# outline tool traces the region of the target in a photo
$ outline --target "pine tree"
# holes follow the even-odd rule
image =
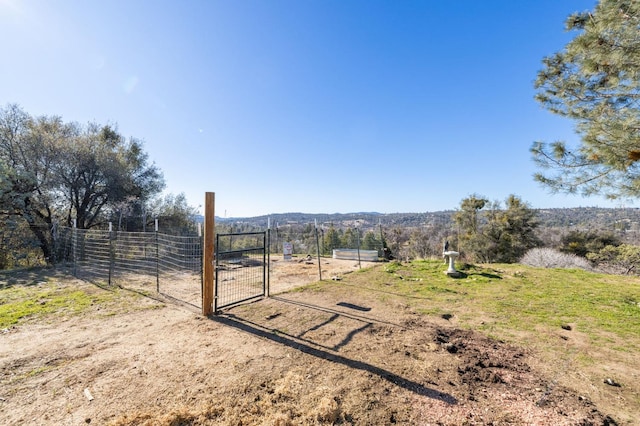
[[[340,233],[336,229],[332,223],[329,228],[326,232],[324,236],[324,248],[325,254],[331,254],[334,249],[340,248],[341,244],[341,238]]]
[[[343,248],[347,248],[354,249],[358,248],[358,234],[359,230],[348,227],[342,236],[341,243]]]
[[[461,249],[465,255],[477,261],[509,263],[516,262],[530,249],[539,246],[540,242],[535,234],[538,223],[535,212],[517,196],[511,194],[506,200],[506,208],[502,210],[499,202],[488,203],[486,199],[474,195],[461,201],[461,210],[457,212],[454,218],[459,227]],[[490,208],[481,212],[486,206]]]
[[[601,0],[592,12],[572,14],[566,21],[566,30],[580,32],[563,50],[543,60],[544,67],[539,73],[535,85],[537,92],[536,99],[549,111],[575,121],[577,133],[582,141],[576,146],[568,146],[563,140],[551,143],[535,142],[531,149],[534,159],[544,171],[534,178],[555,192],[578,193],[585,195],[601,194],[612,198],[627,197],[634,198],[640,195],[640,33],[640,3],[636,0]]]

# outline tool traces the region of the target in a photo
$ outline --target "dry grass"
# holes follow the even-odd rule
[[[156,306],[153,310],[121,310],[117,315],[97,316],[101,303],[71,318],[47,315],[47,320],[22,321],[0,336],[0,415],[6,424],[218,425],[429,424],[451,425],[466,424],[566,425],[611,424],[633,425],[640,405],[635,355],[639,337],[633,328],[609,330],[607,316],[594,316],[589,304],[574,303],[576,311],[558,321],[544,311],[570,306],[572,291],[552,292],[557,285],[577,283],[584,287],[572,294],[599,303],[632,299],[638,283],[620,282],[617,278],[573,272],[554,280],[541,271],[520,266],[466,267],[462,279],[447,278],[441,262],[418,262],[411,264],[385,264],[361,271],[352,265],[341,274],[342,281],[322,281],[254,303],[236,307],[215,318],[203,318],[182,305],[162,304],[127,291],[136,302]],[[77,291],[109,292],[89,284],[72,282]],[[608,376],[623,385],[617,388],[603,382]],[[535,302],[542,298],[557,298],[555,305]],[[625,304],[609,303],[610,309],[623,309]],[[88,401],[83,390],[88,389],[95,399]],[[638,314],[631,309],[629,318],[634,322]],[[309,272],[300,268],[305,281]],[[572,325],[571,331],[559,326]]]

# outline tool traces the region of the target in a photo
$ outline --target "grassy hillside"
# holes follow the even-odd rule
[[[447,268],[442,262],[430,260],[407,263],[391,263],[355,274],[349,278],[349,283],[378,290],[383,298],[401,298],[416,311],[429,315],[437,315],[448,319],[465,328],[472,328],[502,338],[524,334],[535,334],[540,331],[557,332],[573,331],[583,333],[594,344],[611,344],[613,348],[625,351],[640,350],[640,280],[636,277],[596,274],[581,270],[547,269],[505,264],[482,266],[465,265],[459,268],[463,273],[460,278],[452,278],[443,273]],[[547,340],[543,335],[536,339]]]
[[[452,278],[443,273],[447,267],[440,261],[428,260],[406,263],[392,262],[351,274],[343,284],[376,291],[382,299],[397,299],[423,314],[443,317],[464,328],[471,328],[505,340],[530,333],[535,341],[544,342],[548,339],[544,333],[574,331],[587,337],[590,343],[608,345],[611,349],[628,352],[640,351],[640,280],[636,277],[599,274],[579,270],[547,269],[505,264],[484,266],[465,265],[459,268],[463,273],[461,278]],[[25,319],[58,314],[72,315],[102,304],[116,304],[122,306],[125,300],[139,296],[134,294],[123,295],[119,290],[105,292],[92,286],[73,287],[68,284],[69,277],[53,276],[44,268],[34,271],[4,272],[0,277],[0,326],[6,327]]]
[[[24,340],[30,350],[47,350],[22,337],[43,329],[57,331],[46,335],[61,339],[52,345],[56,358],[64,348],[70,361],[111,354],[116,361],[89,359],[84,370],[65,370],[83,366],[80,362],[48,366],[49,353],[29,358],[17,351],[18,360],[6,363],[5,371],[13,381],[15,366],[25,364],[14,391],[18,395],[28,377],[51,373],[44,382],[67,389],[66,379],[94,374],[96,381],[109,371],[113,378],[142,378],[130,390],[135,393],[146,379],[146,375],[130,375],[130,371],[144,371],[138,364],[140,359],[149,360],[145,367],[152,371],[173,370],[184,359],[196,359],[196,353],[206,353],[206,360],[193,371],[178,371],[179,381],[210,368],[210,354],[218,353],[234,365],[251,354],[282,350],[281,355],[266,357],[268,368],[259,367],[269,375],[275,359],[289,362],[305,355],[293,347],[323,336],[327,337],[326,347],[343,334],[333,335],[327,325],[346,327],[349,345],[342,344],[330,359],[352,359],[390,370],[393,363],[403,361],[397,369],[410,380],[438,376],[434,371],[448,371],[441,362],[441,354],[429,333],[435,327],[443,330],[470,329],[491,337],[483,350],[507,346],[496,342],[502,340],[522,349],[515,352],[531,370],[522,369],[521,374],[539,374],[545,378],[527,389],[536,395],[556,394],[562,400],[560,388],[573,390],[568,398],[593,401],[602,412],[613,414],[619,424],[634,424],[634,414],[640,411],[640,390],[637,354],[640,349],[640,280],[636,277],[604,275],[577,270],[543,269],[517,265],[460,265],[461,278],[445,276],[446,265],[440,260],[383,263],[345,275],[340,282],[326,280],[300,288],[290,295],[305,303],[276,303],[278,298],[239,307],[230,312],[225,323],[205,322],[178,308],[158,311],[158,317],[144,315],[133,321],[129,315],[133,311],[161,307],[161,303],[126,290],[101,288],[46,269],[0,274],[0,331],[7,339]],[[108,321],[109,326],[95,328],[96,340],[92,345],[103,348],[107,338],[114,351],[96,351],[86,344],[87,335],[76,335],[74,345],[71,333],[84,333],[85,327],[70,327],[76,323],[94,324]],[[264,324],[258,339],[250,339],[228,326],[239,318],[249,318],[249,328]],[[334,383],[343,383],[344,365],[327,362],[322,356],[312,356],[300,362],[318,361],[311,371],[335,366]],[[208,344],[226,349],[204,351],[197,347],[190,355],[184,355],[184,341],[193,341],[195,337],[208,339]],[[331,307],[338,300],[356,309],[350,316],[339,314]],[[362,326],[368,319],[357,315],[369,306],[380,324]],[[455,347],[462,352],[476,333],[464,331]],[[170,377],[151,393],[175,388],[176,378]],[[303,336],[309,341],[291,346],[275,343]],[[220,341],[223,330],[229,336],[241,336],[241,342]],[[312,377],[302,366],[283,365],[283,372],[297,368],[305,372],[301,377]],[[175,339],[180,349],[159,352]],[[362,388],[369,392],[374,387],[365,374]],[[440,386],[460,387],[464,384],[443,381]],[[114,368],[127,360],[132,361],[122,371]],[[235,345],[241,351],[232,356],[227,351]],[[248,341],[267,346],[245,348]],[[253,384],[255,371],[249,371],[246,378]],[[157,330],[149,335],[147,328],[158,323]],[[29,395],[22,410],[33,406]],[[122,390],[122,383],[114,382],[113,389]],[[141,358],[122,356],[137,352]],[[93,368],[102,362],[110,368]],[[310,309],[319,303],[328,308]],[[78,383],[80,395],[86,384]],[[350,323],[355,322],[358,328],[351,330]],[[259,366],[258,357],[250,363]],[[132,324],[141,325],[134,332]],[[363,406],[358,399],[353,406]],[[108,330],[109,336],[98,334]],[[63,384],[55,384],[58,376]],[[132,353],[133,344],[140,344]],[[131,335],[131,341],[121,341]]]

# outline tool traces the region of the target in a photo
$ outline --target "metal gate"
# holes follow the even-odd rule
[[[218,312],[220,309],[258,298],[268,296],[268,262],[267,241],[268,231],[261,232],[216,234],[214,305],[214,312]]]

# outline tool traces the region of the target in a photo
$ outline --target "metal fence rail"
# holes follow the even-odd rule
[[[61,227],[55,231],[55,253],[56,261],[70,266],[75,276],[90,281],[94,281],[109,285],[114,285],[148,294],[156,292],[199,307],[201,306],[202,266],[202,238],[198,236],[175,236],[151,232],[121,232],[98,230],[85,230]]]
[[[129,274],[139,274],[144,275],[157,276],[158,256],[157,236],[153,233],[127,232],[118,232],[112,233],[111,248],[113,251],[113,278],[125,277]]]
[[[264,296],[268,294],[267,259],[267,232],[216,234],[216,240],[214,306],[214,313],[220,309]]]
[[[110,237],[108,233],[98,231],[88,230],[72,229],[70,242],[71,244],[70,252],[72,256],[73,271],[75,276],[84,279],[107,280],[109,283],[111,275],[112,253],[110,245]]]
[[[158,260],[160,269],[164,271],[187,271],[200,273],[202,260],[202,240],[200,237],[184,236],[170,236],[162,234],[157,234],[159,251]]]

